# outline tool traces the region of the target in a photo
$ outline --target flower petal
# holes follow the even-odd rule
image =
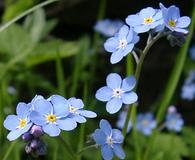
[[[191,20],[188,16],[184,16],[180,18],[179,18],[177,22],[176,27],[183,28],[184,28],[188,27],[191,22]]]
[[[21,102],[19,103],[18,104],[16,110],[16,112],[18,116],[18,117],[22,118],[26,118],[28,116],[30,108],[26,103]]]
[[[60,129],[67,131],[69,131],[75,129],[77,126],[77,124],[74,119],[68,118],[62,118],[64,119],[59,119],[58,118],[57,123]]]
[[[189,32],[187,29],[175,28],[173,29],[177,32],[178,32],[186,34]]]
[[[19,120],[17,116],[15,115],[9,115],[9,117],[8,115],[6,119],[5,119],[3,124],[6,129],[11,130],[15,130],[19,125]]]
[[[131,43],[127,45],[125,49],[124,49],[122,53],[123,57],[125,56],[133,50],[134,46],[134,45],[135,44]]]
[[[141,24],[142,23],[142,19],[138,16],[140,15],[129,15],[126,19],[126,23],[131,26],[133,26],[133,27]]]
[[[79,110],[78,113],[83,116],[89,118],[94,118],[98,115],[96,113],[88,110]]]
[[[110,58],[110,60],[111,64],[115,64],[122,60],[123,56],[124,58],[123,53],[123,49],[118,49],[117,51],[113,52]]]
[[[44,117],[41,113],[34,111],[32,111],[30,115],[30,120],[37,125],[43,126],[46,122],[46,117]]]
[[[112,160],[113,156],[114,156],[113,153],[111,146],[107,145],[104,145],[103,147],[102,145],[101,152],[104,159],[105,160]]]
[[[135,32],[138,33],[142,33],[146,32],[150,30],[150,27],[147,25],[138,25],[140,26],[136,26],[134,29]]]
[[[114,152],[117,156],[118,157],[121,159],[125,159],[125,154],[122,148],[119,144],[114,144],[113,146],[113,150]]]
[[[111,73],[107,76],[106,80],[107,86],[113,89],[120,88],[121,86],[122,79],[121,79],[120,75],[119,75],[116,73]]]
[[[129,32],[129,27],[127,25],[123,25],[119,31],[118,34],[120,41],[122,39],[126,39],[127,36]]]
[[[107,120],[102,119],[100,122],[100,129],[106,134],[104,135],[110,136],[112,132],[112,128],[110,124]]]
[[[69,97],[68,101],[71,105],[72,106],[77,108],[80,109],[84,107],[84,104],[82,100],[80,99],[78,99],[74,97],[70,98]]]
[[[77,114],[76,114],[72,116],[71,115],[71,119],[72,119],[79,123],[85,123],[86,122],[86,118]]]
[[[112,88],[111,90],[110,88],[106,86],[104,87],[103,87],[97,90],[96,95],[95,94],[96,99],[100,100],[101,101],[105,102],[111,99],[113,94]]]
[[[167,19],[171,20],[169,19],[176,20],[180,17],[180,13],[179,8],[174,6],[170,6],[167,11]]]
[[[118,38],[116,37],[112,37],[110,38],[104,43],[104,47],[106,51],[111,52],[115,52],[116,51],[119,44]]]
[[[142,16],[140,17],[145,18],[152,17],[155,13],[156,12],[155,9],[152,8],[152,7],[148,7],[143,9],[139,12],[139,16]]]
[[[53,110],[52,104],[48,101],[44,99],[39,99],[38,101],[37,99],[34,103],[34,110],[38,112],[43,115],[50,114]]]
[[[136,80],[134,76],[130,76],[128,77],[124,79],[123,78],[122,85],[122,90],[128,92],[126,91],[130,91],[134,88],[136,84]]]
[[[102,130],[98,129],[97,128],[93,134],[93,138],[97,144],[102,145],[104,145],[106,142],[106,138],[107,138],[105,134]]]
[[[126,93],[123,93],[122,96],[122,102],[125,104],[131,104],[136,102],[138,98],[137,94],[134,92],[130,92]]]
[[[118,98],[112,98],[111,100],[107,102],[106,107],[107,112],[110,112],[108,113],[113,114],[117,112],[121,109],[122,105],[122,100]]]
[[[10,141],[12,141],[16,139],[22,135],[22,134],[19,129],[15,130],[14,130],[8,133],[10,134],[7,135],[7,139]]]
[[[123,142],[124,138],[120,130],[116,129],[112,129],[112,137],[115,143],[119,143],[119,144]]]
[[[44,132],[48,134],[48,135],[52,137],[59,136],[59,135],[61,131],[57,125],[52,123],[49,123],[47,124],[42,127]]]

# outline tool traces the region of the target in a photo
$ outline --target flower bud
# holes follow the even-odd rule
[[[30,132],[33,136],[37,138],[38,137],[42,136],[44,133],[41,126],[35,125],[33,125],[30,131]]]

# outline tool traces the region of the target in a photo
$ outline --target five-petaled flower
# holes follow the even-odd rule
[[[117,34],[115,34],[115,36],[110,38],[104,43],[104,47],[106,51],[111,52],[112,52],[111,59],[110,57],[110,62],[113,64],[117,63],[125,56],[133,50],[134,46],[139,40],[139,36],[133,31],[132,27],[129,28],[127,25],[123,25]]]
[[[104,160],[109,160],[113,159],[114,155],[114,154],[121,159],[123,159],[125,158],[125,154],[121,146],[120,145],[123,141],[124,138],[120,130],[116,129],[112,129],[112,128],[108,121],[102,119],[100,122],[100,129],[96,129],[94,133],[93,134],[93,138],[97,144],[101,146],[101,152]]]
[[[115,73],[111,73],[107,76],[106,80],[107,86],[101,87],[98,91],[97,89],[96,95],[95,95],[98,100],[105,102],[107,101],[106,108],[107,112],[108,112],[111,114],[118,112],[122,106],[123,102],[125,104],[131,104],[136,102],[138,98],[137,94],[131,90],[135,87],[136,83],[136,80],[134,76],[130,76],[122,80],[120,76],[121,75],[119,75]]]
[[[147,113],[145,114],[138,114],[137,119],[137,123],[136,128],[145,135],[149,135],[153,132],[152,131],[156,126],[156,121],[155,121],[152,113]]]
[[[135,32],[140,33],[148,32],[149,30],[154,29],[159,26],[163,24],[162,13],[162,11],[157,9],[154,9],[150,7],[149,7],[142,9],[140,12],[134,15],[129,15],[126,19],[126,23],[131,26],[132,26]]]
[[[7,116],[7,117],[4,122],[4,127],[9,130],[10,130],[10,132],[7,137],[10,141],[17,139],[20,136],[29,130],[32,125],[32,123],[29,118],[30,108],[27,104],[23,103],[19,103],[17,106],[16,111],[17,115],[11,115]]]

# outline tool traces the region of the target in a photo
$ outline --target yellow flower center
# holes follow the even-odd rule
[[[169,26],[174,27],[176,26],[176,22],[173,20],[169,20]]]
[[[56,115],[52,114],[50,114],[47,116],[47,120],[50,122],[55,123],[57,119]]]
[[[148,18],[144,18],[144,24],[151,24],[153,22],[153,18],[151,17],[146,17]]]
[[[75,113],[77,110],[77,108],[72,106],[71,107],[70,105],[69,110],[71,113]]]
[[[20,119],[19,126],[19,128],[21,128],[25,127],[27,123],[26,119]]]
[[[143,120],[143,125],[146,126],[147,126],[149,122],[147,121],[149,120]]]

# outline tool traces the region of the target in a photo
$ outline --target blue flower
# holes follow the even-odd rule
[[[11,115],[7,116],[7,117],[4,122],[4,127],[9,130],[10,130],[10,132],[7,137],[10,141],[17,139],[20,136],[29,130],[32,125],[32,123],[29,118],[30,110],[29,106],[27,104],[23,103],[19,103],[17,106],[16,111],[17,115]]]
[[[101,20],[96,23],[94,27],[94,30],[107,37],[109,37],[114,36],[117,31],[118,33],[118,30],[122,27],[124,23],[120,20],[116,20],[104,19],[106,20]]]
[[[128,113],[127,106],[123,111],[119,113],[119,116],[116,124],[119,129],[123,129],[125,124],[125,122],[127,115],[127,111]],[[132,124],[131,119],[128,124],[127,132],[131,132],[130,131],[132,127]]]
[[[172,112],[168,112],[168,114],[166,116],[166,120],[165,125],[168,130],[173,131],[180,132],[182,129],[184,122],[184,121],[179,113],[178,114],[176,110]]]
[[[165,26],[170,30],[173,31],[180,32],[186,34],[188,33],[188,30],[186,29],[189,25],[191,23],[191,19],[187,16],[180,17],[180,12],[179,8],[173,5],[168,8],[164,7],[163,4],[160,3],[160,7],[162,11],[162,14]]]
[[[117,34],[115,34],[115,36],[108,39],[104,44],[104,46],[105,50],[112,53],[110,60],[111,63],[114,64],[119,62],[125,56],[133,50],[135,44],[139,41],[139,37],[137,35],[133,30],[134,29],[127,27],[129,26],[123,25]]]
[[[149,135],[153,132],[152,131],[156,126],[156,121],[155,121],[152,113],[147,113],[145,114],[138,114],[137,119],[137,124],[136,128],[145,135]]]
[[[125,154],[121,146],[120,145],[123,141],[124,138],[120,130],[116,129],[112,129],[112,128],[108,121],[102,119],[100,122],[100,129],[96,129],[94,133],[93,132],[93,137],[96,143],[101,146],[101,150],[102,156],[104,160],[112,160],[114,156],[114,154],[121,159],[123,159],[125,158]]]
[[[84,117],[90,118],[94,118],[98,115],[96,113],[91,111],[85,110],[83,109],[84,107],[83,101],[80,99],[76,99],[75,97],[71,97],[73,98],[68,99],[69,109],[69,113],[70,111],[69,117],[79,123],[84,123],[86,122],[86,118]]]
[[[55,97],[55,95],[50,98],[50,102],[49,100],[41,99],[39,99],[34,102],[34,111],[31,112],[30,117],[31,121],[37,125],[41,126],[44,132],[51,136],[57,136],[60,134],[61,130],[67,130],[65,131],[73,130],[77,126],[76,122],[72,119],[68,117],[69,113],[69,108],[67,100],[56,95]]]
[[[111,114],[118,112],[122,106],[123,102],[125,104],[131,104],[136,102],[138,98],[136,93],[131,90],[135,87],[136,81],[137,80],[133,77],[135,76],[130,76],[122,80],[120,76],[121,75],[119,75],[115,73],[111,73],[107,76],[106,80],[107,86],[105,86],[97,90],[96,95],[95,95],[98,100],[105,102],[107,102],[106,107],[107,112],[108,112]]]
[[[135,32],[140,33],[148,32],[149,30],[154,29],[159,26],[163,24],[162,13],[162,11],[157,9],[154,9],[150,7],[149,7],[142,9],[140,12],[134,15],[129,15],[126,19],[126,23],[131,26],[132,26]]]
[[[190,58],[193,60],[195,60],[195,44],[190,48],[189,52],[190,54]]]

